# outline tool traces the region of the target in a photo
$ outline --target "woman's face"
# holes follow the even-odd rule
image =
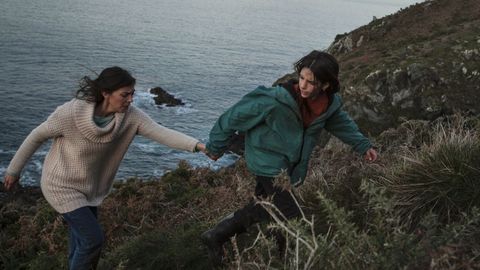
[[[299,87],[301,95],[303,98],[307,98],[314,99],[319,95],[320,91],[324,91],[328,88],[329,84],[328,83],[324,84],[320,84],[322,83],[316,81],[313,73],[310,69],[305,67],[300,71],[299,78]]]
[[[135,90],[133,85],[131,86],[126,86],[118,89],[110,93],[103,92],[104,99],[103,103],[107,111],[111,113],[122,113],[126,112],[130,104],[132,103]]]

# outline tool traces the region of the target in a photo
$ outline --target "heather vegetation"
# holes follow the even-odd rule
[[[271,223],[259,226],[232,240],[226,247],[228,261],[225,269],[474,269],[480,267],[480,181],[480,122],[479,118],[456,115],[431,122],[415,120],[405,122],[397,128],[387,130],[375,139],[381,153],[381,159],[375,163],[367,163],[340,142],[332,140],[323,148],[316,149],[308,178],[303,186],[295,190],[304,216],[300,219],[283,222],[275,208],[267,201],[259,202],[269,210],[273,218]],[[101,207],[101,218],[108,240],[99,269],[210,269],[206,251],[199,241],[199,234],[250,198],[253,181],[241,159],[234,168],[226,168],[216,172],[205,169],[191,169],[186,162],[157,181],[129,180],[125,183],[116,185],[112,194]],[[1,199],[0,266],[6,269],[52,269],[65,268],[67,236],[66,227],[37,191],[21,189]],[[285,235],[287,240],[285,248],[280,250],[271,234],[272,230]],[[285,177],[279,176],[278,183],[290,188]]]

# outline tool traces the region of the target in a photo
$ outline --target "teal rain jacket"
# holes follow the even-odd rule
[[[298,185],[303,182],[307,173],[308,163],[313,149],[322,130],[325,129],[345,143],[351,145],[356,152],[362,154],[372,147],[371,143],[365,136],[361,134],[357,126],[354,122],[342,108],[341,98],[335,94],[326,112],[314,120],[308,128],[304,129],[300,111],[295,100],[289,92],[281,86],[268,88],[261,86],[245,96],[237,103],[220,116],[210,132],[209,141],[206,146],[208,151],[217,156],[221,156],[227,148],[231,137],[238,131],[245,134],[245,159],[249,170],[256,175],[271,177],[278,176],[284,169],[289,173],[292,185]]]

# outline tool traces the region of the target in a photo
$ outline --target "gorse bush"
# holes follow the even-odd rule
[[[275,256],[275,239],[263,237],[266,233],[260,231],[253,247],[244,250],[236,261],[232,263],[231,268],[244,269],[397,269],[409,265],[422,266],[424,255],[419,248],[420,238],[410,233],[407,229],[394,214],[393,205],[384,203],[389,200],[383,189],[365,181],[361,187],[370,203],[368,207],[372,209],[371,216],[372,223],[364,228],[353,222],[353,213],[339,206],[324,193],[316,192],[322,208],[325,209],[323,217],[330,227],[326,233],[319,233],[315,231],[316,216],[307,216],[303,213],[301,219],[285,221],[276,217],[278,210],[268,202],[261,202],[274,218],[274,222],[268,225],[266,229],[274,229],[282,232],[288,241],[285,249],[280,257]]]
[[[165,184],[165,195],[168,200],[173,201],[181,205],[188,203],[191,198],[200,196],[206,191],[199,184],[193,183],[189,180],[192,175],[191,169],[187,163],[182,160],[179,164],[179,168],[173,171],[166,174],[162,177],[162,180]]]
[[[322,208],[326,209],[324,218],[330,227],[327,233],[319,233],[315,231],[316,216],[304,216],[296,220],[285,221],[277,219],[259,232],[251,247],[242,250],[233,259],[228,269],[383,269],[475,269],[480,267],[480,230],[480,210],[474,206],[469,213],[462,213],[455,223],[444,225],[437,214],[431,212],[420,218],[418,224],[413,231],[396,212],[394,205],[385,189],[366,179],[362,184],[362,189],[368,202],[369,222],[366,226],[360,226],[352,221],[352,213],[339,206],[324,194],[318,193]],[[278,255],[275,239],[265,237],[272,228],[280,231],[287,239],[286,249]],[[267,202],[263,202],[267,210],[274,216],[276,211],[272,205]]]

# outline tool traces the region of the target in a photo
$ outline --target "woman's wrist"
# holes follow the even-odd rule
[[[200,152],[200,151],[204,152],[205,150],[205,145],[203,143],[199,142],[197,142],[194,148],[193,152]]]
[[[198,146],[199,142],[197,142],[194,147],[193,151],[194,153],[199,152]]]

